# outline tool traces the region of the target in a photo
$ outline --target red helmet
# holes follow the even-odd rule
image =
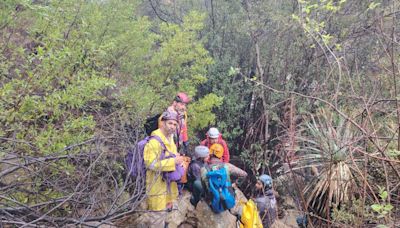
[[[183,92],[179,92],[176,97],[175,100],[175,101],[183,103],[188,104],[191,100],[187,94]]]

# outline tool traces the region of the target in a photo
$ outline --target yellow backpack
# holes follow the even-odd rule
[[[262,222],[259,215],[257,207],[255,203],[252,199],[250,199],[246,202],[241,202],[242,204],[242,213],[240,219],[240,228],[263,228]]]

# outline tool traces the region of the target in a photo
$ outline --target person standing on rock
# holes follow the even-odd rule
[[[264,174],[257,178],[257,182],[255,186],[257,191],[257,194],[254,200],[257,205],[257,207],[259,211],[260,218],[262,219],[263,227],[266,228],[270,228],[274,222],[277,216],[276,209],[276,199],[274,193],[272,189],[272,178],[268,175]]]
[[[143,155],[146,168],[146,188],[148,208],[149,210],[156,211],[168,210],[172,209],[173,202],[177,199],[178,195],[177,182],[171,182],[168,187],[167,181],[163,180],[163,172],[172,172],[176,170],[176,164],[181,165],[184,160],[183,156],[180,156],[174,143],[173,136],[178,126],[178,117],[176,113],[166,111],[161,116],[161,123],[159,129],[152,132],[152,136],[157,136],[161,139],[165,146],[165,148],[155,139],[151,139],[145,146]],[[173,157],[162,159],[161,155],[165,149],[168,153],[173,154]]]
[[[221,157],[219,158],[222,162],[229,163],[230,159],[230,155],[228,147],[226,142],[222,137],[222,135],[217,128],[211,127],[208,131],[206,135],[206,139],[203,140],[200,144],[208,147],[209,149],[213,144],[217,143],[223,146],[223,151],[224,151]]]
[[[186,112],[187,106],[191,100],[189,96],[185,93],[183,92],[179,92],[174,99],[172,103],[167,109],[166,111],[176,113],[178,116],[178,124],[175,134],[174,132],[175,142],[179,152],[184,155],[188,154],[189,143],[188,134],[187,111]],[[161,118],[160,117],[159,122],[160,124],[161,120]]]
[[[201,145],[195,147],[194,155],[193,159],[190,164],[188,170],[188,181],[187,186],[189,190],[192,194],[190,201],[193,206],[196,207],[198,202],[202,199],[201,198],[204,194],[204,189],[201,180],[201,168],[205,167],[207,166],[207,162],[209,159],[209,149],[205,146],[201,146]]]

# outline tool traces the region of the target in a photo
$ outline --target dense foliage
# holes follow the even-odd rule
[[[1,3],[1,85],[0,126],[2,168],[1,179],[2,192],[1,205],[11,212],[24,213],[23,221],[45,220],[55,222],[59,216],[74,217],[80,210],[93,211],[93,216],[108,211],[108,218],[127,208],[127,203],[117,202],[125,187],[121,174],[123,170],[122,159],[126,149],[134,143],[134,139],[141,136],[143,120],[149,115],[159,112],[166,107],[178,91],[185,91],[194,97],[198,86],[206,81],[207,66],[213,63],[198,34],[203,28],[204,14],[193,12],[186,15],[181,24],[163,23],[154,23],[146,16],[140,15],[137,2],[118,1],[106,2],[56,1],[40,2],[18,1],[6,1]],[[209,110],[220,103],[222,99],[212,93],[199,98],[192,104],[196,114],[191,123],[192,129],[204,128],[216,118]],[[46,217],[40,218],[41,214],[53,208],[63,208]]]

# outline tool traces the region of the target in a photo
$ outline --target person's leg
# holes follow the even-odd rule
[[[198,180],[194,181],[192,190],[193,188],[192,194],[192,196],[190,200],[191,204],[196,207],[198,202],[199,202],[204,191],[201,181],[202,180]]]
[[[181,197],[182,196],[182,192],[185,184],[181,183],[177,183],[178,190],[178,194],[180,194],[177,196]]]

